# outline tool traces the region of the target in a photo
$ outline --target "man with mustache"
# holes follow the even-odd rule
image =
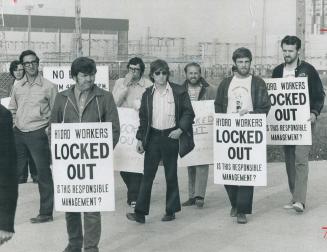
[[[314,131],[316,121],[324,104],[325,93],[318,73],[313,66],[306,62],[299,59],[301,44],[301,40],[295,36],[285,36],[281,42],[281,46],[285,62],[276,67],[273,71],[272,78],[291,77],[308,77],[308,85],[310,105],[310,118],[307,120],[311,122],[312,133]],[[289,188],[292,195],[292,198],[290,202],[284,206],[284,209],[293,209],[297,212],[303,212],[305,208],[308,176],[308,162],[310,146],[306,145],[301,146],[299,145],[284,145],[285,161],[288,178]]]
[[[234,76],[230,77],[224,79],[219,86],[215,102],[215,113],[239,113],[241,116],[248,113],[263,113],[268,114],[271,106],[265,82],[261,78],[250,73],[252,57],[251,51],[249,49],[242,47],[234,51],[232,58],[235,65],[235,69]],[[246,224],[247,222],[246,214],[252,214],[253,191],[254,187],[250,186],[224,185],[226,190],[232,207],[230,213],[230,217],[237,217],[237,223],[242,224]]]
[[[201,75],[201,66],[197,63],[193,62],[186,65],[184,69],[186,77],[186,79],[183,85],[184,85],[190,97],[191,101],[206,100],[214,100],[216,92],[213,87],[209,85]],[[203,164],[205,165],[188,166],[188,181],[189,195],[189,199],[182,204],[182,206],[190,206],[195,205],[199,208],[203,208],[206,189],[207,185],[208,173],[209,164]]]

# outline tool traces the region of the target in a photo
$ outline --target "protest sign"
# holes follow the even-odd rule
[[[8,109],[11,98],[12,97],[4,97],[6,98],[1,98],[0,102],[4,107]]]
[[[312,145],[311,130],[311,124],[308,120],[310,117],[310,104],[308,92],[307,77],[289,77],[287,78],[281,78],[265,79],[271,104],[271,108],[267,117],[267,143],[270,145]]]
[[[213,140],[214,148],[214,183],[217,184],[237,185],[258,186],[267,186],[267,180],[266,146],[266,114],[248,114],[241,116],[236,113],[234,114],[214,114],[214,136]]]
[[[43,68],[43,77],[56,84],[57,84],[58,88],[58,92],[60,92],[69,88],[70,86],[75,84],[75,82],[72,78],[70,70],[70,66],[48,66]],[[109,70],[108,66],[97,66],[97,72],[95,76],[95,84],[99,87],[109,91]]]
[[[115,170],[124,171],[130,172],[143,173],[144,155],[137,153],[136,148],[137,141],[136,137],[136,133],[139,125],[139,119],[138,112],[134,109],[128,108],[124,108],[120,107],[118,109],[120,124],[120,136],[119,141],[115,148],[114,153],[114,164]]]
[[[51,149],[52,153],[55,207],[56,211],[73,212],[113,211],[115,207],[114,192],[113,161],[112,126],[109,121],[104,123],[69,123],[51,124]]]
[[[183,167],[196,165],[213,164],[213,140],[212,142],[213,134],[213,125],[214,103],[212,99],[207,101],[193,101],[192,104],[195,113],[195,117],[194,121],[193,128],[195,147],[191,152],[184,157],[178,160],[178,166]]]

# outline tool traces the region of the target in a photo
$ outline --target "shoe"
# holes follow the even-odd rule
[[[130,204],[130,207],[133,209],[135,209],[136,203],[136,201],[132,201]]]
[[[190,206],[195,205],[195,200],[196,202],[195,198],[189,198],[188,200],[183,203],[182,202],[182,206]]]
[[[19,178],[18,183],[21,184],[27,183],[27,178]]]
[[[233,207],[232,207],[230,212],[230,216],[232,217],[236,217],[237,215],[237,209]]]
[[[241,213],[238,213],[237,216],[237,223],[242,224],[246,224],[247,223],[247,219],[245,214]]]
[[[198,197],[197,199],[196,197],[195,204],[198,208],[203,208],[204,202],[204,198],[202,198]]]
[[[32,182],[36,184],[37,182],[38,184],[38,180],[37,176],[32,176]]]
[[[290,201],[292,202],[290,202],[282,207],[285,209],[288,210],[289,209],[293,209],[293,206],[294,202]]]
[[[145,222],[145,216],[140,214],[132,213],[127,213],[126,215],[127,219],[132,220],[130,221],[135,221],[139,223],[144,224]]]
[[[174,213],[172,214],[167,214],[167,213],[162,217],[161,221],[166,222],[167,221],[171,221],[175,219],[175,214]]]
[[[295,211],[300,213],[304,211],[304,205],[303,204],[299,202],[296,202],[293,204],[293,208]]]
[[[69,245],[68,245],[63,252],[82,252],[82,249],[77,248],[73,248]]]
[[[38,215],[37,217],[33,218],[30,219],[30,222],[33,223],[42,223],[49,222],[53,221],[53,216],[51,215]]]

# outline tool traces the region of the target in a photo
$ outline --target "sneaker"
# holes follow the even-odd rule
[[[293,209],[293,206],[294,202],[290,201],[292,202],[290,202],[282,207],[285,209],[288,210],[289,209]]]
[[[183,203],[182,202],[182,206],[190,206],[195,205],[195,198],[189,198],[188,200]]]
[[[299,202],[295,202],[293,205],[293,209],[297,212],[301,212],[300,213],[304,211],[304,205],[303,204]]]
[[[130,204],[130,206],[133,210],[134,209],[136,205],[136,201],[132,201]]]
[[[203,208],[204,203],[204,199],[202,198],[196,198],[195,203],[195,205],[199,208]]]
[[[237,209],[233,207],[232,207],[230,212],[230,216],[232,217],[236,217],[237,215]]]
[[[247,219],[245,214],[241,213],[238,213],[237,216],[237,223],[242,224],[246,224],[247,223]]]

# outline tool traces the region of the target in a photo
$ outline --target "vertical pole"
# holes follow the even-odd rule
[[[305,8],[305,0],[297,0],[296,3],[296,34],[301,40],[302,41],[301,56],[302,59],[305,59],[305,25],[306,21]]]
[[[58,33],[59,37],[58,35],[59,39],[58,37],[59,41],[59,67],[61,64],[62,59],[61,56],[61,42],[62,44],[61,38],[62,40],[61,35],[62,35],[61,32],[61,28],[59,28],[59,35]]]
[[[81,1],[79,0],[75,0],[75,27],[76,49],[76,57],[78,57],[82,56],[82,41],[81,24]]]

